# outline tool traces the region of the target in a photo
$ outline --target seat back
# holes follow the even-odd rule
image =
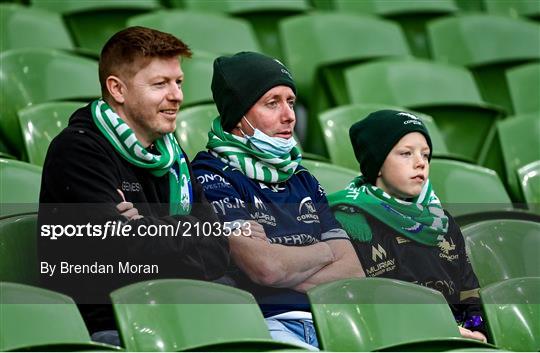
[[[28,161],[34,165],[43,166],[49,145],[53,138],[61,132],[68,124],[68,119],[74,111],[86,104],[82,102],[48,102],[31,106],[21,109],[18,113],[19,121],[24,139]]]
[[[540,161],[536,161],[526,165],[522,167],[518,170],[518,176],[522,192],[529,209],[534,212],[540,214]]]
[[[528,17],[532,19],[540,19],[540,5],[537,1],[519,0],[483,0],[486,12],[492,14],[508,16],[513,18],[520,17]]]
[[[42,168],[31,164],[14,160],[0,158],[0,190],[3,190],[0,194],[0,217],[24,213],[37,212],[41,182]]]
[[[2,23],[2,31],[0,31],[0,53],[6,50],[22,48],[35,48],[44,47],[48,48],[74,50],[74,45],[60,15],[31,7],[22,6],[18,4],[6,4],[4,3],[0,5],[0,23]]]
[[[229,343],[264,341],[271,338],[259,307],[251,294],[235,288],[208,282],[189,280],[157,280],[138,283],[121,288],[110,293],[119,329],[127,350],[132,351],[177,351],[201,349],[207,350]]]
[[[254,51],[259,52],[260,48],[252,29],[246,21],[210,13],[176,10],[163,10],[133,17],[128,20],[128,26],[144,26],[170,33],[180,38],[193,49],[218,54],[234,54],[241,51]],[[207,26],[210,22],[213,26]]]
[[[363,119],[373,112],[384,109],[389,109],[407,111],[407,109],[403,108],[386,105],[368,104],[355,104],[340,107],[329,110],[319,114],[319,120],[324,132],[323,137],[324,135],[330,158],[333,164],[339,165],[351,169],[358,170],[358,162],[355,157],[349,137],[349,128],[355,123]],[[445,157],[451,156],[447,149],[446,145],[438,128],[433,119],[428,115],[408,110],[413,114],[419,117],[424,123],[430,134],[433,147],[433,155],[436,157],[444,156]]]
[[[348,92],[352,103],[373,103],[406,107],[429,115],[433,117],[442,134],[449,151],[468,160],[477,161],[486,142],[492,139],[491,132],[495,121],[501,112],[486,104],[481,98],[472,75],[464,68],[419,60],[387,60],[378,62],[357,65],[346,70],[345,77]]]
[[[303,159],[301,163],[311,174],[313,174],[327,193],[333,193],[345,189],[354,178],[358,176],[361,172],[331,164],[318,161],[309,160]]]
[[[540,296],[540,277],[535,277],[511,279],[489,285],[480,289],[480,295],[487,320],[490,336],[496,346],[502,349],[512,351],[540,351],[540,306],[539,300]]]
[[[25,107],[39,103],[58,100],[72,100],[81,99],[85,100],[102,96],[97,76],[98,66],[96,61],[50,49],[44,48],[38,49],[29,48],[8,51],[0,54],[0,83],[2,87],[2,104],[0,108],[0,132],[13,149],[17,151],[24,151],[23,140],[17,115],[17,111]]]
[[[540,245],[540,224],[535,222],[519,220],[490,220],[468,225],[462,229],[471,263],[482,287],[492,283],[512,278],[532,276],[540,277],[540,260],[537,255],[537,251]]]
[[[437,350],[448,346],[448,342],[452,340],[454,349],[465,343],[459,340],[459,331],[449,306],[441,293],[426,287],[391,279],[379,278],[363,278],[342,280],[320,285],[308,291],[310,301],[321,348],[330,351],[371,351],[387,349],[398,351],[412,346],[419,350],[425,349]]]
[[[9,282],[24,283],[34,285],[38,283],[37,237],[37,214],[30,214],[28,215],[19,215],[0,219],[0,282]]]
[[[210,130],[212,122],[219,114],[214,104],[207,104],[192,107],[180,110],[178,117],[177,126],[175,133],[178,142],[187,155],[190,160],[192,160],[198,152],[206,150],[205,147],[208,141],[208,133]]]
[[[506,71],[506,77],[508,84],[509,90],[514,112],[517,114],[537,112],[540,111],[540,100],[537,98],[540,97],[540,63],[530,63],[513,68]]]
[[[182,87],[184,98],[182,105],[182,110],[186,107],[201,104],[206,104],[213,103],[213,99],[211,89],[211,84],[213,72],[213,63],[217,55],[205,52],[195,51],[190,59],[182,59],[181,66],[184,73],[184,80],[182,83]]]

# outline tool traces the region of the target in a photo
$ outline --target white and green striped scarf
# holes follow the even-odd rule
[[[281,156],[276,156],[256,150],[247,139],[224,131],[221,125],[219,116],[213,122],[210,132],[208,134],[209,140],[206,146],[211,154],[233,168],[237,168],[241,171],[248,177],[266,183],[279,183],[288,180],[294,173],[301,161],[302,156],[299,149],[295,147],[288,153]]]
[[[409,202],[392,197],[381,189],[367,182],[364,177],[360,176],[353,180],[345,190],[328,195],[329,204],[336,213],[336,217],[344,227],[351,237],[368,242],[371,238],[371,231],[366,221],[356,209],[362,209],[386,224],[401,234],[424,245],[436,246],[448,231],[448,218],[445,214],[440,202],[433,190],[428,179],[425,183],[420,194]]]
[[[169,173],[170,195],[170,215],[185,215],[190,213],[193,200],[189,169],[184,155],[173,134],[166,134],[154,142],[160,154],[156,155],[146,150],[137,139],[133,131],[112,109],[102,98],[91,103],[92,118],[99,129],[122,157],[135,166],[142,168],[149,169],[152,174],[159,177]]]

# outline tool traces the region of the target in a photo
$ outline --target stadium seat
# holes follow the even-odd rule
[[[512,209],[512,204],[502,182],[495,172],[489,169],[475,165],[459,161],[438,159],[432,159],[430,166],[430,178],[435,192],[441,201],[445,209],[449,211],[451,215],[457,218],[461,216],[470,216],[475,213],[480,214],[485,212]]]
[[[92,342],[89,333],[74,301],[69,297],[59,293],[27,285],[5,282],[0,282],[0,325],[2,334],[0,338],[0,351],[118,351],[122,351],[119,347]]]
[[[540,2],[536,1],[526,0],[483,0],[486,10],[486,12],[492,14],[509,16],[514,18],[525,17],[538,20],[540,17]]]
[[[139,0],[135,1],[113,0],[94,0],[90,1],[68,0],[30,0],[32,7],[44,9],[61,14],[64,18],[75,42],[78,47],[96,56],[100,54],[102,47],[113,34],[126,27],[126,20],[132,16],[160,8],[159,0]]]
[[[248,22],[240,19],[230,18],[225,16],[209,13],[175,10],[163,10],[132,17],[128,20],[128,26],[143,26],[152,28],[170,33],[176,36],[189,45],[191,49],[199,51],[205,51],[210,53],[223,54],[234,54],[241,51],[253,51],[260,52],[260,48],[255,35]]]
[[[472,224],[462,228],[468,254],[473,268],[482,287],[496,282],[519,277],[540,277],[540,258],[537,253],[540,246],[540,223],[518,220],[490,220]]]
[[[484,1],[482,0],[454,0],[454,1],[462,13],[475,13],[484,12]]]
[[[370,104],[356,104],[337,107],[319,114],[319,121],[322,127],[331,162],[337,165],[356,170],[359,169],[358,163],[355,157],[349,137],[349,130],[352,125],[366,117],[371,113],[381,109],[408,110],[403,108],[384,105]],[[431,117],[421,113],[410,111],[412,113],[421,118],[425,124],[430,134],[434,150],[432,154],[436,157],[452,157],[448,151],[445,143],[437,126]]]
[[[7,51],[0,54],[0,85],[2,86],[0,112],[0,132],[5,140],[14,151],[19,153],[18,157],[24,157],[24,145],[20,126],[17,115],[17,111],[25,107],[39,103],[58,100],[85,100],[102,96],[97,74],[98,68],[96,61],[72,55],[56,50],[43,48],[39,49],[26,48]]]
[[[503,112],[485,103],[481,98],[471,74],[464,68],[420,60],[385,60],[382,61],[357,65],[346,70],[345,77],[348,92],[352,103],[372,103],[392,105],[405,107],[431,116],[439,128],[449,151],[453,154],[467,160],[478,161],[485,144],[493,139],[493,123]]]
[[[48,102],[26,107],[18,111],[19,120],[26,148],[26,153],[29,162],[35,165],[43,166],[49,145],[53,138],[65,128],[72,113],[87,104],[83,102]]]
[[[0,158],[0,191],[0,217],[25,213],[37,212],[41,182],[41,175],[42,171],[41,167],[33,165],[20,161]]]
[[[271,56],[278,58],[282,58],[281,48],[278,36],[278,25],[279,21],[289,16],[298,14],[306,11],[310,9],[309,0],[291,0],[287,1],[279,0],[267,0],[263,1],[255,0],[223,0],[218,2],[213,0],[183,0],[183,7],[187,10],[213,12],[226,14],[247,20],[251,25],[254,30],[260,44],[263,52]]]
[[[508,68],[524,62],[540,59],[540,24],[529,21],[499,16],[478,14],[444,18],[431,22],[428,27],[429,36],[434,59],[446,63],[465,66],[472,71],[483,98],[489,103],[504,107],[507,112],[512,113],[512,107],[504,73]]]
[[[540,161],[536,161],[526,165],[522,167],[518,170],[518,176],[520,183],[522,192],[524,196],[524,199],[527,204],[528,208],[533,212],[540,214]]]
[[[540,351],[540,280],[539,276],[506,280],[480,289],[480,295],[487,320],[490,336],[497,347],[510,351]]]
[[[205,146],[208,140],[208,133],[210,130],[212,122],[219,114],[214,104],[208,104],[204,105],[200,105],[180,110],[177,120],[177,128],[175,132],[176,139],[191,161],[195,157],[198,152],[206,150]]]
[[[470,347],[487,348],[491,347],[480,342],[460,338],[458,327],[450,309],[443,295],[435,290],[410,283],[387,278],[364,278],[340,280],[319,285],[308,291],[312,311],[321,349],[327,351],[379,351],[383,350],[398,351],[436,351]]]
[[[37,240],[37,214],[31,214],[27,215],[20,215],[0,219],[0,282],[13,282],[34,285],[38,284],[38,269],[37,250],[36,246]]]
[[[0,23],[2,23],[2,29],[0,32],[0,52],[11,49],[44,47],[48,48],[72,50],[75,48],[68,31],[64,24],[60,15],[46,11],[16,4],[0,4]]]
[[[536,112],[540,111],[540,83],[540,63],[530,63],[510,69],[506,71],[506,77],[508,84],[511,99],[514,111],[517,114]]]
[[[323,162],[303,159],[301,163],[311,174],[313,174],[327,193],[333,193],[345,189],[355,177],[360,175],[359,169],[355,170]]]
[[[183,58],[181,62],[181,67],[184,73],[184,79],[182,83],[182,89],[184,97],[182,104],[182,108],[199,104],[204,104],[213,103],[213,99],[211,89],[211,84],[213,72],[213,62],[217,55],[200,51],[194,51],[192,58]]]
[[[408,56],[409,52],[404,35],[398,25],[391,22],[372,17],[353,14],[329,13],[317,13],[291,17],[280,22],[280,36],[285,60],[295,80],[299,98],[309,108],[306,147],[310,152],[322,154],[327,153],[322,143],[322,131],[317,120],[317,113],[337,105],[347,104],[349,100],[343,78],[343,69],[355,63],[368,61],[385,57],[402,56]]]
[[[343,0],[333,0],[334,6],[337,11],[362,13],[380,16],[394,21],[400,24],[407,38],[408,44],[412,52],[416,57],[429,58],[430,56],[426,32],[426,24],[430,21],[441,16],[450,15],[458,10],[458,8],[453,0],[426,1],[422,0],[394,1],[366,0],[359,1]]]
[[[255,351],[279,349],[299,349],[295,346],[271,340],[269,332],[259,307],[251,294],[235,288],[214,283],[190,280],[170,279],[141,282],[121,288],[112,292],[111,297],[118,326],[127,351],[192,351],[196,350],[211,351]]]

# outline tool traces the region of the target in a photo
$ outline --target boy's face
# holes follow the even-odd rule
[[[406,135],[400,139],[387,156],[382,166],[376,181],[376,186],[380,188],[392,196],[401,199],[405,199],[412,198],[419,195],[425,182],[427,181],[429,174],[429,164],[428,159],[430,150],[425,138],[420,132],[413,132]]]

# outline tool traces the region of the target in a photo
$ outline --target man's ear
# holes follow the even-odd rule
[[[107,77],[106,82],[106,86],[109,93],[116,103],[121,104],[123,104],[125,100],[124,96],[126,92],[126,87],[122,81],[117,76],[111,75]]]

